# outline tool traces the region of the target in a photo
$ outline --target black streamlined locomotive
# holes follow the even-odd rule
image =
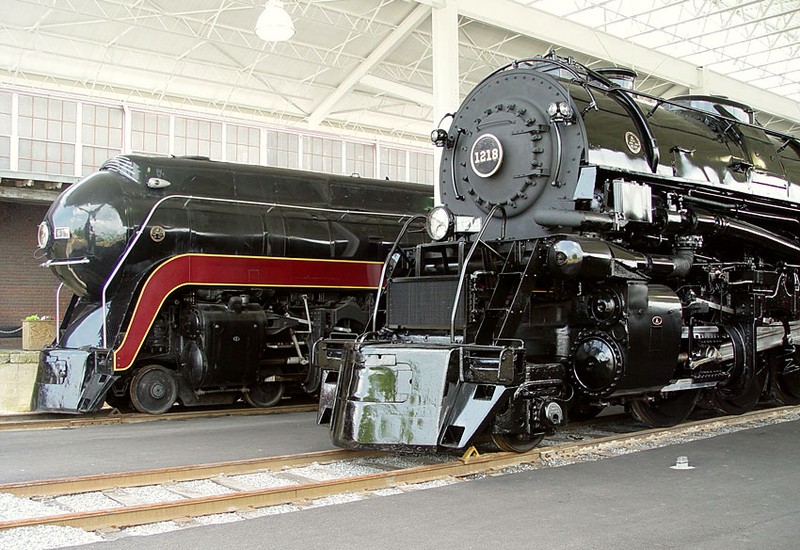
[[[39,228],[39,245],[48,259],[45,263],[74,295],[60,325],[58,339],[41,353],[33,410],[76,413],[97,410],[106,402],[121,408],[156,414],[167,411],[176,402],[186,405],[230,403],[242,396],[252,406],[271,406],[282,398],[287,384],[314,393],[319,385],[319,374],[309,367],[309,349],[316,338],[361,330],[371,313],[383,259],[409,214],[431,206],[431,186],[217,162],[201,158],[122,156],[107,161],[100,170],[68,188],[54,203]]]
[[[800,404],[799,322],[800,258],[800,141],[757,125],[752,110],[738,102],[714,96],[683,96],[667,100],[634,91],[631,81],[635,73],[626,69],[592,70],[569,59],[551,55],[511,63],[491,74],[464,99],[448,130],[433,131],[433,142],[444,149],[439,174],[441,204],[427,215],[431,242],[394,253],[385,291],[386,324],[350,343],[321,341],[318,349],[324,377],[318,421],[330,424],[333,442],[341,447],[402,449],[461,448],[488,437],[504,450],[526,451],[567,420],[591,417],[610,404],[624,405],[648,426],[667,426],[683,421],[698,404],[732,414],[748,411],[763,397],[787,404]]]

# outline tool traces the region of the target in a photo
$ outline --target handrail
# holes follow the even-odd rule
[[[463,132],[461,128],[456,128],[455,136],[450,160],[450,172],[452,185],[455,199],[461,201],[465,201],[465,196],[460,193],[458,187],[456,179],[456,170],[455,151],[458,145],[459,138]],[[455,125],[455,118],[453,122]]]
[[[584,87],[592,99],[591,103],[595,104],[594,95],[589,88],[594,85],[573,66],[576,65],[587,73],[592,79],[602,83],[609,89],[609,80],[601,74],[572,59],[564,59],[548,56],[537,56],[529,58],[518,59],[498,68],[487,76],[484,80],[494,76],[506,70],[527,64],[531,70],[540,71],[539,67],[533,66],[534,62],[541,65],[551,65],[568,71],[580,85]],[[781,131],[768,128],[760,124],[752,122],[745,122],[735,118],[726,116],[720,113],[710,113],[697,108],[675,102],[670,99],[650,94],[639,90],[623,88],[616,88],[618,95],[639,96],[655,102],[655,106],[644,115],[648,118],[662,105],[666,104],[682,108],[682,109],[714,117],[718,119],[732,122],[739,125],[761,130],[770,135],[783,139],[785,143],[780,146],[779,152],[790,144],[795,143],[800,150],[800,141],[797,137]]]
[[[371,212],[356,210],[349,210],[302,206],[265,202],[206,197],[199,197],[191,195],[170,195],[162,198],[154,204],[144,219],[139,228],[129,242],[103,285],[101,296],[101,307],[103,311],[102,342],[102,348],[108,348],[107,333],[107,291],[141,236],[145,231],[156,210],[166,201],[179,199],[185,201],[184,206],[191,201],[202,201],[254,206],[269,208],[280,208],[294,210],[330,213],[338,213],[344,215],[366,215],[382,217],[392,217],[402,219],[409,215],[380,212]]]
[[[492,218],[497,210],[502,210],[502,205],[496,204],[489,212],[482,222],[482,226],[473,243],[463,261],[463,264],[460,270],[460,274],[452,309],[450,323],[450,339],[451,343],[455,342],[455,320],[461,296],[463,286],[468,266],[472,256],[477,248],[478,244],[482,242],[481,239]]]
[[[388,267],[396,250],[399,246],[400,241],[404,236],[413,221],[424,219],[426,217],[422,215],[415,215],[405,222],[390,250],[386,256],[379,279],[372,319],[372,330],[374,333],[377,329],[377,318],[379,310],[380,300],[383,290],[384,281]]]
[[[54,343],[57,347],[60,343],[60,328],[61,324],[60,303],[60,295],[61,291],[64,286],[63,281],[58,286],[56,290],[55,311],[55,339]]]
[[[48,260],[40,265],[40,267],[49,268],[55,266],[61,266],[80,265],[90,263],[91,260],[87,257],[79,258],[60,260]]]

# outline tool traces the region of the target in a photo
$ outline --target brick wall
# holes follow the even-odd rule
[[[33,257],[37,247],[36,233],[38,225],[46,214],[49,204],[33,205],[0,201],[0,329],[19,328],[21,319],[32,314],[55,316],[54,296],[58,281],[51,271],[39,267],[44,260]],[[69,298],[69,291],[62,291],[62,298]]]

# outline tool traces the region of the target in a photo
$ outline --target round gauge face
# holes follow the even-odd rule
[[[453,227],[453,220],[452,213],[446,208],[442,206],[437,206],[430,211],[427,218],[427,230],[430,237],[434,240],[439,241],[448,237]]]

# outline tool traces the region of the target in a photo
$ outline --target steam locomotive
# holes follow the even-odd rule
[[[465,98],[448,129],[435,129],[431,140],[443,150],[439,174],[441,204],[426,217],[430,242],[392,252],[385,290],[386,322],[350,342],[322,340],[316,353],[324,372],[318,423],[329,424],[333,442],[340,447],[398,449],[458,449],[488,439],[505,451],[527,451],[568,420],[591,418],[608,405],[623,405],[648,427],[681,423],[697,405],[736,415],[753,408],[762,397],[785,404],[800,404],[800,365],[798,361],[800,275],[800,141],[759,126],[748,106],[723,97],[688,95],[667,100],[633,90],[634,71],[623,69],[596,70],[552,54],[511,63],[490,74]]]
[[[38,230],[38,241],[48,260],[44,262],[73,294],[53,345],[41,353],[33,410],[77,413],[96,410],[104,404],[156,414],[165,412],[177,402],[187,406],[229,403],[242,397],[253,406],[268,407],[280,401],[287,387],[316,392],[320,375],[309,366],[310,343],[321,337],[361,330],[371,313],[383,258],[410,213],[429,208],[432,201],[430,186],[216,162],[203,158],[120,156],[106,162],[99,171],[71,186],[54,202]]]

